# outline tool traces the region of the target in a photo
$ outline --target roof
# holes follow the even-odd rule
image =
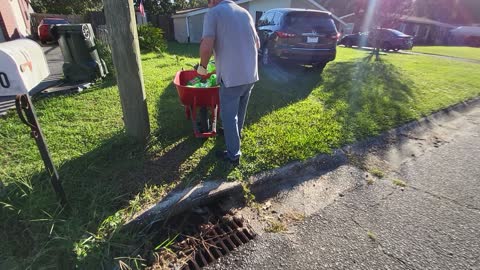
[[[427,18],[423,17],[419,17],[403,15],[403,16],[400,17],[400,20],[417,23],[424,24],[434,25],[436,26],[450,28],[455,28],[455,26],[453,25],[437,21]]]
[[[476,26],[461,26],[452,30],[451,29],[451,33],[455,35],[463,35],[463,36],[467,35],[476,36],[480,36],[480,27]]]
[[[208,8],[203,7],[199,7],[201,8],[194,8],[190,9],[180,10],[175,13],[175,15],[177,15],[193,12],[199,10],[206,9]]]
[[[391,14],[391,16],[395,16],[398,20],[415,23],[422,24],[434,25],[436,26],[448,28],[455,28],[455,26],[453,25],[430,19],[429,18],[412,16],[407,15]],[[345,19],[358,15],[364,16],[362,15],[366,12],[362,11],[361,12],[348,14],[339,18],[344,19]]]
[[[188,17],[197,15],[202,14],[208,12],[209,8],[205,8],[207,7],[203,8],[200,8],[190,9],[178,11],[171,17],[173,18],[177,18]],[[241,4],[253,1],[254,0],[239,0],[235,1],[237,4]]]

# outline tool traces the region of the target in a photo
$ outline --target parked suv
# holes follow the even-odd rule
[[[362,47],[374,47],[375,44],[378,44],[380,48],[385,51],[393,50],[397,51],[401,49],[406,50],[411,50],[413,46],[413,37],[405,34],[401,32],[394,29],[383,28],[379,28],[373,30],[369,32],[360,33],[349,35],[343,37],[339,44],[344,45],[347,47],[357,46]]]
[[[257,31],[260,38],[261,46],[259,52],[261,64],[267,65],[276,59],[281,59],[301,64],[310,64],[322,68],[330,61],[334,60],[336,56],[336,47],[339,36],[334,22],[331,13],[321,11],[300,9],[284,8],[282,9],[273,9],[266,12],[260,19],[257,24]]]

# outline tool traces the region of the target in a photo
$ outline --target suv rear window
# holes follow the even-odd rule
[[[328,32],[328,33],[332,32],[336,32],[336,27],[332,18],[323,14],[319,13],[309,12],[293,12],[286,15],[284,22],[287,27],[293,28],[298,30],[302,30],[309,31],[314,30],[320,33]]]

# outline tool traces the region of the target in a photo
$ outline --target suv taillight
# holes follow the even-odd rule
[[[334,40],[338,40],[340,37],[340,33],[336,33],[334,34],[333,34],[329,37]]]
[[[292,38],[296,36],[295,34],[283,32],[279,32],[277,31],[276,33],[279,38]]]

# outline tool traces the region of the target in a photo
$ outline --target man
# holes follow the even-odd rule
[[[200,55],[201,61],[197,69],[198,74],[203,75],[207,74],[206,68],[213,53],[215,54],[215,59],[217,76],[220,87],[219,95],[220,99],[220,114],[222,121],[226,146],[226,151],[217,152],[218,157],[237,166],[241,155],[240,144],[240,139],[250,95],[255,82],[258,81],[258,67],[257,52],[260,45],[252,17],[247,11],[230,0],[208,0],[210,11],[205,15],[202,41],[200,47]]]

